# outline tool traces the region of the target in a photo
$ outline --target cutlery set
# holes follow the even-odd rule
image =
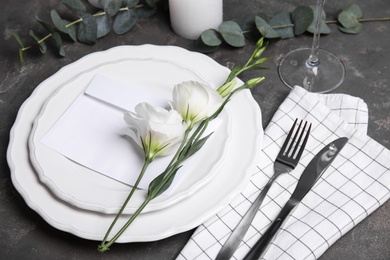
[[[249,209],[227,240],[218,254],[215,260],[225,260],[231,258],[241,242],[250,226],[267,193],[275,180],[280,176],[293,170],[298,164],[309,137],[312,125],[305,122],[302,128],[303,121],[300,122],[296,130],[297,122],[297,118],[288,134],[286,139],[274,163],[274,174],[262,190]],[[298,181],[296,188],[289,199],[266,231],[251,249],[244,258],[244,260],[250,260],[259,259],[267,247],[267,246],[289,214],[311,189],[317,181],[330,165],[343,147],[348,142],[348,138],[343,137],[335,140],[324,147],[321,151],[317,153],[306,167]]]

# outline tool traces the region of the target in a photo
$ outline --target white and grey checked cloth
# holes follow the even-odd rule
[[[242,259],[271,223],[289,198],[302,172],[313,156],[327,144],[338,137],[348,137],[349,141],[335,160],[313,188],[295,208],[288,217],[269,245],[262,259],[315,259],[321,256],[332,244],[390,198],[390,151],[366,135],[368,120],[368,108],[362,99],[342,94],[312,94],[300,87],[295,87],[278,109],[265,131],[261,155],[249,185],[226,208],[197,228],[193,235],[176,260],[203,259],[214,259],[226,240],[273,173],[273,163],[295,118],[302,119],[312,122],[312,131],[305,150],[298,166],[289,174],[282,175],[271,188],[244,239],[232,259]]]

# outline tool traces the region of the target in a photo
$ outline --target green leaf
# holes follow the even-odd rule
[[[346,7],[338,16],[338,20],[342,26],[338,28],[340,29],[340,30],[346,33],[356,34],[361,32],[362,30],[362,25],[359,21],[359,18],[361,18],[363,14],[362,15],[362,11],[358,5],[354,4],[351,4],[347,6]]]
[[[121,7],[122,4],[121,1],[115,0],[100,0],[100,4],[104,7],[103,8],[108,16],[115,16],[118,12]]]
[[[163,180],[167,173],[166,172],[165,170],[164,172],[160,174],[151,181],[148,187],[148,191],[149,195],[153,192],[155,193],[158,186]],[[154,194],[153,196],[155,197]]]
[[[252,16],[248,16],[242,20],[236,20],[244,34],[245,37],[250,40],[257,41],[261,36],[258,30],[257,29],[255,21],[255,15],[250,15]],[[256,14],[261,17],[265,20],[268,20],[268,17],[264,14],[262,13]]]
[[[55,45],[58,50],[60,55],[63,56],[65,56],[65,54],[64,50],[62,46],[62,40],[60,35],[58,32],[56,27],[36,17],[37,21],[43,26],[51,33],[51,37],[54,41]]]
[[[269,25],[283,38],[291,38],[295,37],[293,29],[293,26],[291,18],[291,14],[287,12],[281,12],[273,17],[269,22]],[[286,28],[277,28],[277,29],[274,27],[284,27],[287,26]]]
[[[56,27],[40,19],[39,17],[35,16],[35,18],[45,29],[51,33],[53,33],[57,31]]]
[[[47,48],[45,43],[44,41],[40,41],[40,38],[36,36],[34,32],[31,30],[29,30],[29,34],[35,41],[38,44],[40,52],[42,53],[46,53]]]
[[[201,36],[199,36],[199,37],[195,43],[195,48],[198,52],[205,53],[210,53],[215,51],[220,47],[218,46],[210,46],[205,44],[202,40]]]
[[[113,26],[113,30],[115,33],[120,35],[126,33],[131,30],[131,29],[136,23],[138,19],[137,13],[132,9],[129,9],[129,10],[118,13],[114,20]]]
[[[231,20],[237,23],[243,32],[244,33],[246,33],[250,31],[254,28],[256,28],[255,25],[254,20],[254,16],[249,16],[244,19],[237,19]]]
[[[339,30],[345,33],[352,34],[358,34],[362,31],[363,25],[364,24],[360,23],[355,27],[351,28],[345,28],[341,26],[339,26]]]
[[[344,11],[348,12],[354,15],[355,17],[360,18],[361,18],[363,14],[361,9],[357,4],[353,3],[354,4],[351,4],[345,7],[343,10]]]
[[[82,22],[79,24],[77,32],[77,37],[80,42],[87,44],[93,44],[96,42],[97,36],[97,25],[96,21],[92,15],[88,14],[84,14],[81,18],[82,18]]]
[[[338,16],[338,20],[341,24],[341,25],[347,29],[353,28],[359,25],[360,22],[359,22],[357,17],[354,14],[347,11],[342,11]]]
[[[70,22],[66,20],[61,19],[61,18],[54,8],[50,13],[52,22],[57,29],[58,30],[64,33],[68,34],[73,41],[77,41],[77,36],[76,27],[74,26],[67,27],[67,26]]]
[[[275,31],[265,20],[258,16],[256,16],[255,19],[256,26],[258,30],[265,38],[272,39],[279,38],[281,37],[278,32]]]
[[[128,1],[124,0],[128,3],[126,5],[130,8],[132,8],[138,5],[139,4],[139,0],[126,0]]]
[[[300,35],[304,33],[308,28],[313,21],[314,17],[314,14],[311,8],[307,6],[298,6],[300,7],[295,8],[293,12],[292,13],[291,18],[293,22],[294,26],[294,34],[296,35]]]
[[[168,189],[171,185],[174,179],[177,172],[181,167],[181,166],[173,170],[173,171],[169,177],[168,177],[166,172],[164,172],[156,177],[149,185],[148,190],[148,196],[152,199],[160,195]],[[159,190],[158,187],[162,182],[163,184]]]
[[[219,27],[219,31],[221,34],[224,40],[230,45],[234,47],[241,47],[245,46],[245,38],[242,31],[240,27],[236,22],[232,21],[227,21],[222,23]]]
[[[153,8],[157,7],[155,1],[156,0],[143,0],[143,2],[145,2],[148,6]]]
[[[211,133],[206,136],[193,143],[190,148],[187,152],[186,154],[186,158],[188,158],[194,154],[202,148],[202,147],[211,135],[213,133]]]
[[[59,55],[63,57],[65,56],[65,52],[63,47],[62,44],[62,40],[61,36],[58,32],[54,32],[53,34],[52,32],[52,38],[53,38],[55,43],[55,47],[57,48]]]
[[[322,10],[320,32],[320,34],[329,34],[331,31],[329,27],[326,23],[326,13]],[[313,33],[314,33],[315,29],[315,25],[317,18],[317,13],[316,11],[317,9],[315,5],[311,5],[309,6],[313,11],[314,16],[313,21],[307,30],[308,32]]]
[[[152,8],[146,7],[142,8],[136,8],[135,10],[138,18],[148,18],[154,15],[157,11],[157,7]]]
[[[107,16],[103,15],[105,16],[99,16],[95,17],[95,18],[97,25],[97,38],[101,38],[107,35],[111,30],[111,18]]]
[[[213,29],[209,29],[205,31],[200,36],[203,43],[209,46],[218,46],[222,44],[222,41],[219,36],[217,31]]]
[[[61,0],[61,2],[74,12],[79,16],[81,17],[82,16],[86,13],[86,8],[84,4],[79,0]]]

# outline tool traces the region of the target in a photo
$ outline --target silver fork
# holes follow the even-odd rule
[[[292,171],[298,163],[303,152],[309,136],[311,128],[311,123],[306,131],[307,122],[305,122],[302,129],[302,119],[299,124],[298,129],[294,132],[298,119],[296,119],[274,163],[274,174],[253,203],[236,228],[235,228],[217,256],[215,260],[225,260],[231,258],[247,231],[271,186],[276,179],[281,175]]]

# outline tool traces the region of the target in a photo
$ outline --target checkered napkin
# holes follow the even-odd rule
[[[266,129],[258,165],[246,189],[222,211],[197,228],[192,237],[176,259],[214,259],[224,243],[254,200],[273,174],[273,163],[295,118],[302,119],[312,122],[312,132],[299,164],[291,173],[280,176],[271,188],[244,239],[232,259],[242,259],[269,226],[291,195],[304,168],[310,161],[326,144],[339,137],[348,137],[349,141],[332,164],[312,189],[295,208],[290,214],[274,237],[263,255],[263,259],[316,259],[328,249],[333,243],[390,198],[390,151],[366,135],[368,119],[367,105],[361,99],[343,94],[313,94],[299,87],[295,87],[277,111]]]

